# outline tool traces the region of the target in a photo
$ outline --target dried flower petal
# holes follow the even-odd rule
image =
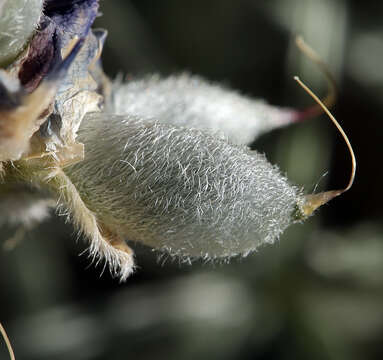
[[[58,85],[67,72],[69,67],[81,48],[82,41],[76,44],[66,58],[55,66],[46,77],[44,82],[35,90],[31,93],[26,93],[17,80],[11,77],[5,72],[0,72],[0,88],[1,92],[0,111],[0,161],[15,160],[19,159],[28,151],[32,135],[38,130],[45,119],[47,110],[55,95]]]

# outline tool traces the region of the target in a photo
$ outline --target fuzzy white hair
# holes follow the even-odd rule
[[[85,144],[86,153],[84,161],[66,168],[65,172],[75,186],[85,204],[100,222],[106,224],[111,231],[128,240],[138,241],[176,256],[195,258],[200,257],[211,259],[234,256],[239,254],[246,255],[262,244],[274,242],[287,226],[294,221],[294,213],[301,192],[289,183],[276,167],[271,165],[261,154],[216,138],[202,131],[171,126],[151,120],[144,120],[128,115],[122,116],[94,113],[87,114],[80,128],[78,140]]]
[[[0,0],[0,64],[6,64],[12,60],[23,49],[37,27],[42,12],[43,0]]]
[[[296,111],[291,109],[284,109],[269,105],[262,100],[255,100],[216,84],[211,84],[199,77],[184,74],[161,79],[157,74],[142,79],[129,81],[123,85],[116,81],[113,86],[111,95],[107,102],[106,111],[117,115],[134,114],[143,118],[154,118],[160,122],[182,127],[203,129],[222,137],[226,137],[234,144],[249,144],[256,138],[263,133],[292,122],[296,116]]]

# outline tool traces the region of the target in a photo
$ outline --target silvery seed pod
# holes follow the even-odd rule
[[[66,172],[88,208],[93,212],[100,223],[107,224],[110,231],[125,239],[140,242],[171,254],[190,258],[201,257],[210,259],[248,254],[262,244],[274,242],[288,225],[296,221],[300,203],[304,201],[301,191],[284,177],[277,168],[269,163],[264,156],[243,146],[233,144],[199,130],[172,126],[148,119],[143,120],[131,115],[120,116],[98,113],[86,115],[79,132],[79,140],[84,143],[86,151],[84,161],[66,168]]]
[[[42,13],[43,0],[0,0],[0,67],[7,65],[23,50],[35,31],[39,22],[40,17]]]
[[[135,114],[143,118],[153,118],[162,123],[182,127],[201,129],[223,138],[227,138],[231,142],[237,144],[249,144],[262,134],[282,126],[298,121],[302,115],[301,111],[288,108],[281,108],[267,104],[264,100],[250,98],[217,84],[212,84],[197,76],[191,76],[187,74],[176,75],[161,79],[157,74],[136,80],[131,80],[124,84],[120,84],[117,80],[113,85],[111,95],[107,101],[106,111],[112,114]]]
[[[132,252],[128,247],[124,248],[122,239],[140,242],[166,253],[189,261],[199,257],[208,260],[227,258],[239,255],[245,256],[262,245],[274,242],[288,226],[309,216],[320,206],[349,189],[352,185],[355,174],[356,160],[349,141],[338,123],[323,104],[297,77],[296,79],[301,85],[317,102],[329,116],[343,136],[349,148],[352,160],[352,171],[348,185],[344,189],[306,195],[283,176],[278,169],[267,161],[264,156],[241,145],[237,145],[214,136],[209,132],[170,125],[151,119],[143,119],[133,115],[113,115],[105,113],[87,114],[79,130],[79,141],[84,143],[86,151],[84,161],[64,169],[66,174],[78,192],[81,199],[94,217],[102,236],[111,244],[115,243],[119,252],[130,255],[127,267],[123,261],[109,249],[100,249],[98,234],[91,251],[108,259],[112,271],[123,280],[131,273],[133,265],[131,258]],[[86,226],[88,235],[97,231],[91,226]],[[75,208],[76,197],[69,200],[71,208]]]

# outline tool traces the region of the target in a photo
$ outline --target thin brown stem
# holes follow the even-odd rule
[[[315,51],[304,41],[302,36],[296,36],[295,42],[300,51],[305,55],[313,62],[315,63],[324,75],[327,81],[328,87],[328,92],[324,99],[320,101],[325,105],[326,108],[330,108],[335,103],[337,92],[336,82],[334,78],[327,65]],[[323,107],[322,108],[318,102],[318,105],[315,105],[308,108],[300,111],[298,117],[300,118],[297,120],[304,120],[310,117],[316,116],[321,114]]]
[[[0,332],[3,338],[8,350],[9,354],[11,360],[15,360],[15,357],[12,346],[5,330],[2,324],[0,322]]]
[[[315,209],[331,200],[333,198],[347,191],[352,187],[355,178],[356,168],[356,164],[357,166],[355,155],[350,142],[347,136],[342,128],[338,122],[325,105],[297,76],[293,77],[299,84],[317,103],[329,117],[336,127],[341,134],[348,148],[351,158],[352,167],[350,177],[347,186],[343,189],[339,190],[335,190],[324,192],[317,194],[311,194],[306,196],[304,204],[302,204],[301,209],[304,216],[308,216],[312,214]]]

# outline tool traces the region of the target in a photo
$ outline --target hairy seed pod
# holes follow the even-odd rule
[[[105,112],[119,115],[134,114],[142,118],[153,118],[162,123],[183,127],[201,129],[223,138],[227,138],[230,142],[240,145],[249,144],[262,134],[277,128],[315,116],[321,113],[323,109],[319,104],[300,110],[269,105],[263,100],[251,98],[218,84],[210,83],[200,77],[186,73],[162,78],[157,75],[148,76],[141,79],[131,79],[123,85],[118,81],[114,82],[110,94],[106,99]],[[321,70],[328,82],[328,93],[322,103],[327,107],[331,107],[336,97],[336,88],[335,81],[327,66],[314,50],[305,43],[302,37],[296,37],[296,46]]]
[[[160,122],[176,126],[201,129],[230,140],[234,144],[249,144],[258,136],[275,128],[290,124],[298,119],[302,115],[299,111],[287,108],[279,108],[268,104],[262,100],[255,100],[216,84],[212,84],[197,76],[191,76],[186,74],[161,79],[157,74],[142,79],[130,81],[122,85],[117,81],[113,86],[111,96],[107,103],[106,111],[113,114],[135,114],[143,118],[154,118]]]
[[[19,53],[26,45],[37,27],[42,11],[43,0],[0,0],[0,66],[2,67],[8,65]]]
[[[86,116],[80,128],[79,141],[84,143],[86,151],[85,160],[64,170],[76,187],[86,205],[96,216],[99,222],[106,224],[111,231],[128,240],[138,241],[171,254],[190,258],[199,257],[210,258],[229,257],[240,254],[246,255],[262,244],[274,242],[286,227],[294,221],[297,204],[301,198],[300,189],[291,185],[285,177],[260,154],[216,138],[202,131],[171,126],[151,120],[144,120],[128,115],[122,116],[94,113]]]

